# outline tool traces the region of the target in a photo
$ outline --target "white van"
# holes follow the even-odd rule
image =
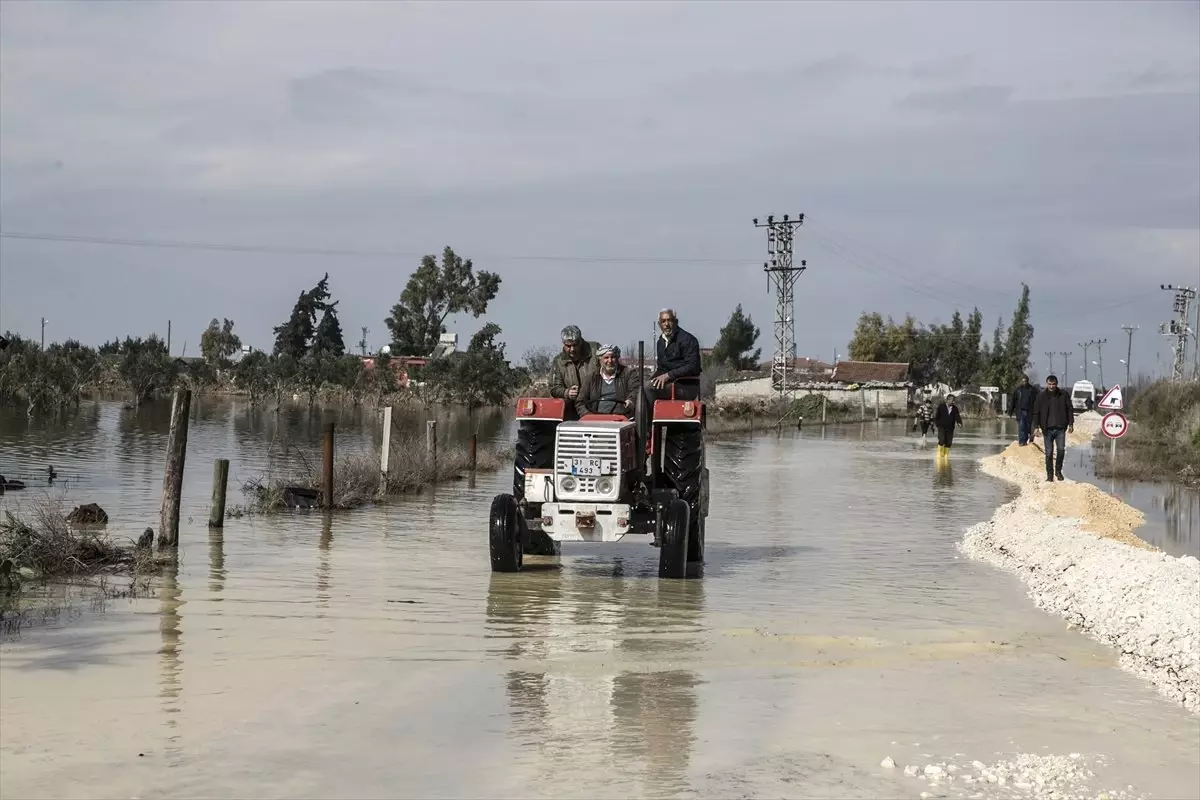
[[[1090,407],[1094,407],[1096,400],[1096,390],[1094,385],[1089,381],[1081,380],[1074,383],[1071,394],[1073,408],[1077,411],[1082,411],[1086,410]]]

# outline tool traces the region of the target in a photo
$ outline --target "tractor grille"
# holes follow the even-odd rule
[[[557,460],[576,458],[599,458],[616,462],[619,458],[619,444],[617,432],[604,431],[560,430],[557,439]]]
[[[569,474],[572,458],[592,458],[601,459],[611,465],[610,477],[615,478],[621,473],[619,435],[616,431],[586,430],[564,430],[560,429],[557,436],[556,453],[556,471],[560,474]],[[595,494],[598,478],[593,476],[577,476],[578,485],[574,491],[562,494],[567,497],[578,497]]]

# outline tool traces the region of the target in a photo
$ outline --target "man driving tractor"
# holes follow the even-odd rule
[[[605,344],[598,349],[599,369],[587,376],[575,402],[577,413],[581,418],[586,413],[609,414],[623,414],[627,417],[633,417],[637,393],[640,389],[641,377],[636,369],[630,369],[620,363],[621,350],[615,345]]]
[[[698,379],[701,373],[701,360],[699,343],[695,336],[678,326],[678,317],[673,309],[665,308],[659,312],[658,322],[661,333],[656,342],[656,365],[654,374],[647,388],[647,396],[651,403],[656,399],[669,397],[669,386],[683,379],[675,388],[675,399],[694,400],[699,399],[700,391]]]

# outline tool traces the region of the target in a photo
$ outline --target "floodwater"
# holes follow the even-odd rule
[[[152,597],[87,606],[33,624],[0,645],[0,797],[914,797],[931,787],[878,765],[889,754],[899,765],[1009,758],[1015,753],[1107,755],[1093,789],[1135,787],[1138,796],[1200,797],[1200,722],[1115,666],[1114,654],[1032,606],[1016,578],[955,554],[963,530],[1012,496],[1008,487],[977,472],[974,459],[1007,444],[998,426],[967,428],[956,441],[950,465],[940,469],[899,423],[866,424],[715,441],[710,446],[713,495],[703,580],[657,581],[655,551],[642,542],[570,547],[514,576],[489,573],[485,533],[489,500],[512,483],[509,473],[483,475],[382,507],[352,512],[228,520],[222,532],[205,527],[210,460],[223,455],[260,470],[267,433],[236,429],[237,411],[216,409],[210,422],[192,423],[183,517],[180,562]],[[156,516],[161,477],[161,431],[104,406],[97,413],[117,426],[87,450],[96,425],[84,422],[53,444],[56,469],[78,474],[69,502],[100,501],[114,518],[109,529],[135,534]],[[14,447],[47,447],[7,431],[0,434],[0,472],[12,462]]]

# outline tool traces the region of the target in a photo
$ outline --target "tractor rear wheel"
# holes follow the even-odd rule
[[[703,431],[699,425],[679,423],[663,425],[664,474],[667,484],[676,490],[680,498],[689,505],[690,519],[689,538],[692,542],[689,553],[689,561],[703,561],[703,534],[702,521],[706,503],[702,503],[702,489],[705,482],[705,452]]]
[[[523,535],[524,523],[517,501],[512,495],[500,494],[495,497],[491,505],[489,520],[489,543],[491,562],[492,572],[519,572],[523,564]]]
[[[690,511],[687,503],[679,499],[674,499],[661,510],[665,517],[662,526],[662,540],[660,549],[659,578],[680,579],[686,578],[688,555],[688,532],[690,525]]]

